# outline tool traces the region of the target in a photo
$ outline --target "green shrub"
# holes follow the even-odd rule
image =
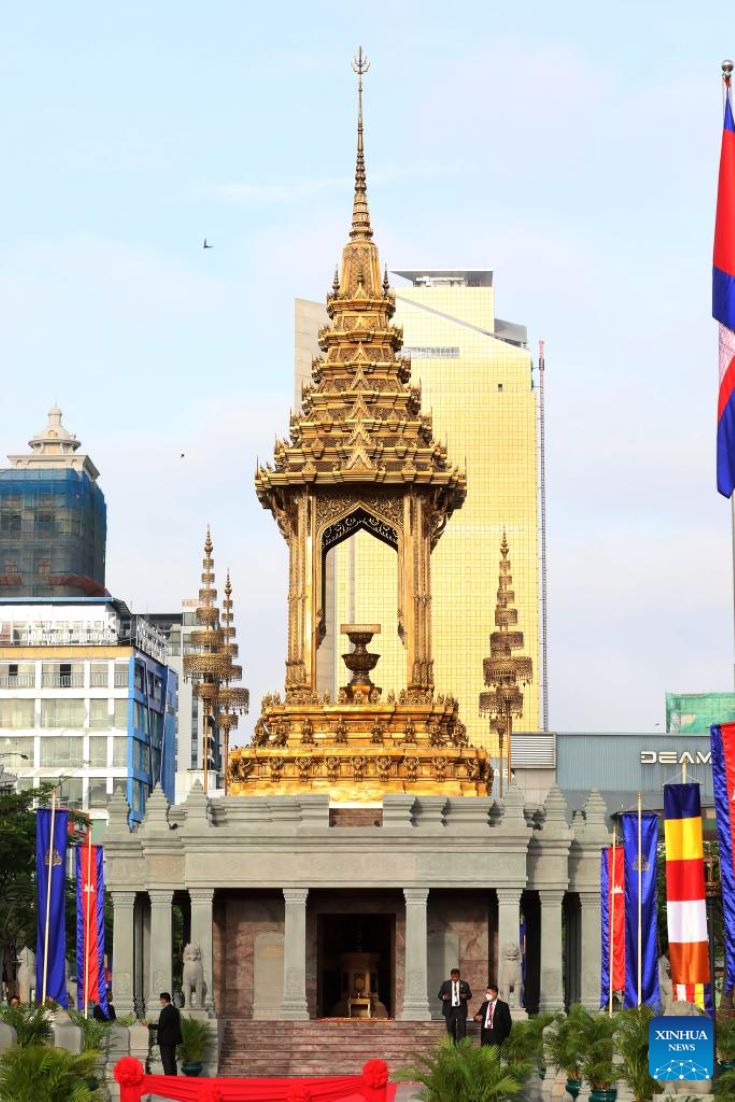
[[[721,1061],[730,1061],[735,1060],[735,1017],[718,1019],[716,1025],[716,1042],[718,1059]]]
[[[33,1044],[25,1047],[13,1046],[5,1051],[0,1058],[0,1102],[97,1102],[102,1096],[89,1085],[95,1074],[98,1053],[86,1052],[78,1055],[42,1044]]]
[[[618,1070],[614,1063],[614,1039],[617,1026],[616,1019],[603,1012],[588,1015],[582,1029],[582,1058],[580,1064],[582,1074],[592,1089],[608,1089],[613,1086],[618,1076]]]
[[[648,1102],[656,1089],[656,1081],[650,1076],[648,1055],[649,1049],[649,1022],[657,1015],[652,1007],[644,1004],[639,1007],[619,1012],[614,1020],[616,1025],[615,1036],[615,1049],[622,1059],[622,1077],[632,1092],[635,1102]]]
[[[454,1045],[448,1037],[425,1056],[415,1056],[415,1065],[399,1070],[394,1076],[395,1080],[420,1083],[422,1087],[418,1097],[425,1102],[502,1102],[522,1092],[525,1075],[521,1076],[512,1068],[503,1064],[500,1057],[501,1050],[495,1046],[479,1047],[476,1042],[468,1038]]]
[[[45,1044],[51,1040],[52,1034],[51,1023],[46,1008],[32,1004],[22,1004],[16,1007],[9,1006],[0,1008],[0,1018],[15,1030],[17,1043],[21,1047]]]
[[[559,1014],[554,1020],[553,1027],[547,1035],[545,1043],[546,1052],[550,1063],[563,1071],[569,1080],[578,1080],[582,1078],[581,1064],[583,1055],[583,1035],[591,1016],[587,1010],[579,1004],[571,1006],[567,1015]]]

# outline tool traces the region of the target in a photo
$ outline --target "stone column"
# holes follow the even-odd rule
[[[556,1011],[564,1008],[562,932],[562,907],[565,891],[556,889],[541,889],[539,893],[541,908],[540,977],[539,1011]]]
[[[126,1015],[134,1012],[134,913],[136,893],[132,891],[115,891],[111,892],[113,907],[113,945],[112,949],[113,971],[113,985],[112,992],[114,1005],[119,1016]]]
[[[199,1010],[205,1009],[213,1015],[214,1011],[213,988],[213,942],[212,909],[214,889],[190,889],[189,894],[191,906],[191,942],[200,946],[205,986],[204,1005]]]
[[[599,891],[593,892],[580,892],[579,896],[581,912],[579,957],[581,962],[580,989],[580,1000],[583,1006],[590,1010],[597,1010],[599,1006],[601,959],[601,908]]]
[[[308,889],[283,889],[285,905],[284,936],[284,974],[282,1016],[288,1020],[308,1020],[309,1016],[306,997],[306,904],[308,896]]]
[[[165,991],[171,993],[172,979],[172,908],[173,891],[168,889],[148,890],[151,904],[150,919],[150,956],[149,979],[150,986],[147,1004],[147,1014],[151,1018],[158,1013],[160,992]]]
[[[431,1020],[427,995],[427,911],[428,889],[404,888],[405,906],[405,980],[403,1008],[400,1016],[402,1020],[413,1021]]]

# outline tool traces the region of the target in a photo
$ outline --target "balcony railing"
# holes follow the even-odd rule
[[[0,688],[4,689],[27,688],[34,688],[35,684],[35,674],[29,672],[28,674],[6,675],[0,675]]]
[[[114,688],[128,688],[129,676],[128,669],[125,668],[121,670],[116,669],[114,675]]]
[[[109,683],[109,675],[107,670],[102,671],[92,671],[90,677],[90,687],[95,688],[107,688]]]
[[[84,677],[83,673],[74,673],[65,675],[45,673],[42,676],[42,687],[47,688],[79,688],[84,686]]]

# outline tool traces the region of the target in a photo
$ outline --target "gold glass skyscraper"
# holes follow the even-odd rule
[[[493,630],[498,578],[498,553],[504,530],[510,547],[520,629],[525,633],[525,651],[539,672],[538,489],[537,407],[525,327],[496,318],[492,271],[395,271],[406,283],[396,286],[396,323],[404,328],[404,353],[411,356],[411,382],[421,387],[422,409],[432,415],[434,434],[467,469],[467,496],[463,507],[452,519],[432,555],[434,669],[437,692],[455,694],[472,742],[495,749],[486,721],[478,716],[478,700],[489,633]],[[329,553],[325,590],[327,634],[318,652],[319,688],[335,693],[344,678],[339,632],[340,622],[380,623],[383,631],[370,645],[381,654],[379,681],[385,692],[405,687],[405,655],[397,630],[395,553],[362,531]],[[296,300],[296,405],[300,402],[301,385],[310,378],[311,358],[318,353],[317,330],[325,319],[324,308],[310,301]],[[539,728],[539,677],[524,690],[524,713],[514,726],[515,731],[533,731]]]

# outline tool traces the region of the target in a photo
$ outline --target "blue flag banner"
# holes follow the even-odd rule
[[[724,991],[732,991],[735,986],[735,758],[735,724],[711,725],[710,732],[714,799],[719,843],[721,882],[725,940],[725,964]]]
[[[37,977],[36,1000],[41,1003],[45,985],[45,995],[65,1008],[67,1004],[65,969],[65,872],[67,842],[68,810],[39,809],[36,813],[37,938]],[[48,956],[46,982],[44,986],[44,965],[46,941],[48,942]]]
[[[657,909],[656,888],[657,866],[658,814],[641,813],[641,856],[640,867],[641,931],[641,1002],[654,1006],[660,1005],[657,944]],[[639,896],[639,820],[636,812],[622,814],[625,875],[625,973],[624,1008],[638,1006],[638,918]]]

